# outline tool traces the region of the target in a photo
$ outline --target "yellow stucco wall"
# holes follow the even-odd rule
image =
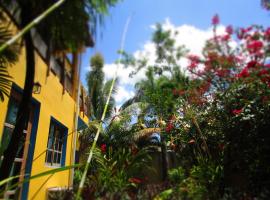
[[[33,94],[33,98],[39,102],[40,102],[40,112],[34,152],[31,175],[34,175],[54,168],[46,166],[45,159],[47,144],[50,122],[51,117],[53,117],[68,128],[68,134],[66,150],[66,155],[65,166],[72,165],[71,161],[73,154],[73,147],[72,142],[73,134],[70,134],[75,129],[74,125],[74,121],[76,109],[76,100],[73,99],[68,92],[63,93],[63,88],[58,77],[51,72],[49,76],[46,76],[47,66],[36,52],[35,57],[36,65],[35,80],[41,84],[41,94]],[[32,180],[29,185],[28,199],[33,199],[42,200],[46,198],[46,189],[52,187],[68,187],[70,184],[71,171],[63,171],[65,172],[57,173],[50,177],[48,176]],[[17,64],[9,68],[9,72],[12,77],[14,82],[21,88],[23,88],[25,73],[25,54],[23,48],[21,51],[19,60]],[[0,104],[0,136],[3,131],[3,126],[6,116],[8,101],[7,97],[4,102]],[[87,122],[87,118],[85,116],[83,120]]]

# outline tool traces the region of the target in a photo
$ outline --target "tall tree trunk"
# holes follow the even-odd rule
[[[0,181],[6,179],[9,175],[14,161],[17,153],[19,149],[19,145],[22,141],[24,143],[23,131],[26,123],[27,123],[28,117],[30,110],[30,106],[34,81],[35,67],[34,48],[32,39],[30,31],[24,35],[25,48],[26,54],[26,74],[22,98],[19,104],[19,107],[17,115],[16,122],[11,138],[7,148],[4,153],[4,156],[0,170]],[[24,4],[21,8],[21,14],[22,24],[21,22],[22,27],[26,26],[31,20],[31,9],[29,5]]]

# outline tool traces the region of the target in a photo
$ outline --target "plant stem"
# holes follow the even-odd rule
[[[65,0],[60,0],[54,4],[46,10],[40,15],[37,17],[31,22],[27,25],[18,33],[13,37],[0,46],[0,53],[15,42],[20,38],[26,33],[32,29],[30,28],[32,28],[36,25],[51,13],[57,8],[65,2]]]
[[[79,200],[81,195],[82,190],[85,182],[87,173],[92,159],[94,149],[95,149],[97,141],[98,141],[99,135],[102,127],[102,123],[105,117],[109,103],[116,80],[119,68],[119,63],[118,63],[111,85],[107,99],[102,115],[97,132],[94,139],[93,143],[90,150],[86,165],[85,166],[81,181],[80,182],[78,190],[76,196],[76,200]],[[126,24],[123,33],[122,38],[120,51],[122,52],[124,48],[124,44],[126,36],[126,35],[131,18],[131,16],[127,19]],[[119,55],[119,60],[121,60],[122,56],[122,54]]]

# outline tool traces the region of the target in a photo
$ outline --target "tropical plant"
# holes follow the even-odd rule
[[[138,177],[140,171],[148,164],[149,158],[145,149],[136,151],[136,152],[131,148],[127,146],[122,146],[121,148],[115,149],[113,147],[106,144],[102,144],[100,148],[96,148],[94,154],[93,159],[92,166],[88,173],[86,183],[82,195],[83,198],[90,198],[90,196],[95,199],[99,198],[120,199],[129,199],[129,193],[136,189],[143,182],[143,178]]]
[[[189,83],[189,79],[184,74],[178,61],[181,57],[187,53],[186,49],[182,46],[176,46],[174,37],[178,32],[172,32],[169,30],[164,30],[160,24],[156,24],[156,29],[152,37],[152,41],[155,45],[155,59],[154,63],[151,63],[144,57],[137,59],[125,52],[121,52],[124,58],[121,62],[127,66],[134,66],[134,71],[129,75],[131,76],[135,75],[139,70],[146,69],[146,79],[141,81],[136,84],[136,93],[135,97],[122,106],[124,107],[135,102],[142,102],[147,103],[148,107],[143,112],[143,114],[138,121],[142,121],[146,126],[148,128],[160,128],[158,129],[153,129],[153,132],[149,132],[146,128],[144,132],[149,136],[158,132],[161,138],[161,142],[163,166],[163,178],[166,179],[168,167],[167,164],[167,145],[171,140],[171,134],[169,133],[171,128],[171,118],[173,118],[173,113],[176,112],[175,106],[176,104],[175,97],[172,91],[175,88],[185,88]]]
[[[109,80],[105,82],[104,71],[103,73],[104,61],[103,56],[98,53],[92,57],[90,61],[90,65],[91,69],[87,75],[86,77],[87,79],[89,96],[90,104],[91,102],[90,109],[90,118],[100,120],[102,115],[102,114],[106,101],[112,81],[113,80]],[[105,119],[108,119],[112,113],[113,109],[115,106],[115,101],[113,97],[111,97],[109,103],[108,108]],[[116,91],[116,87],[115,85],[113,92],[114,94]]]
[[[105,79],[103,70],[104,62],[103,56],[99,53],[98,53],[92,57],[90,61],[91,70],[89,72],[86,76],[88,85],[88,89],[90,105],[89,111],[89,118],[93,120],[89,124],[88,128],[84,130],[80,136],[80,150],[81,160],[86,160],[85,155],[89,149],[89,145],[94,141],[95,134],[99,127],[100,122],[103,112],[109,93],[112,82],[112,80],[107,80],[109,81],[104,82],[104,78]],[[104,123],[107,122],[104,127],[104,128],[108,126],[109,120],[111,119],[113,111],[115,110],[115,101],[112,96],[109,101],[108,108],[105,117]],[[104,134],[104,129],[102,129],[101,134],[106,137],[106,134]],[[113,91],[114,94],[116,92],[115,85]]]
[[[9,96],[9,92],[11,85],[12,79],[13,78],[9,76],[7,68],[12,65],[16,62],[18,58],[19,48],[18,44],[14,43],[16,44],[14,44],[10,46],[4,51],[0,53],[0,100],[4,102],[4,96]],[[12,37],[12,33],[11,32],[5,24],[6,23],[6,19],[3,14],[1,10],[0,12],[0,20],[1,24],[0,29],[0,45],[1,45]]]

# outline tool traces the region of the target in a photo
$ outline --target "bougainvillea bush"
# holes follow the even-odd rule
[[[195,159],[198,166],[202,165],[198,158],[203,158],[203,165],[207,162],[221,167],[222,176],[219,176],[218,191],[220,197],[228,195],[229,190],[232,197],[259,198],[263,198],[263,195],[269,194],[270,182],[270,91],[270,28],[265,28],[256,25],[245,28],[239,28],[234,30],[233,26],[228,26],[223,34],[218,35],[216,30],[219,25],[219,18],[217,15],[212,18],[213,32],[213,37],[207,41],[201,56],[191,54],[187,56],[189,60],[188,70],[193,84],[189,84],[188,89],[176,88],[172,91],[178,102],[178,109],[176,112],[175,126],[178,132],[178,141],[176,138],[175,142],[180,149],[183,139],[187,144],[192,145],[196,152]],[[205,189],[205,194],[209,193],[212,186],[207,184]],[[172,121],[167,128],[172,129]]]

